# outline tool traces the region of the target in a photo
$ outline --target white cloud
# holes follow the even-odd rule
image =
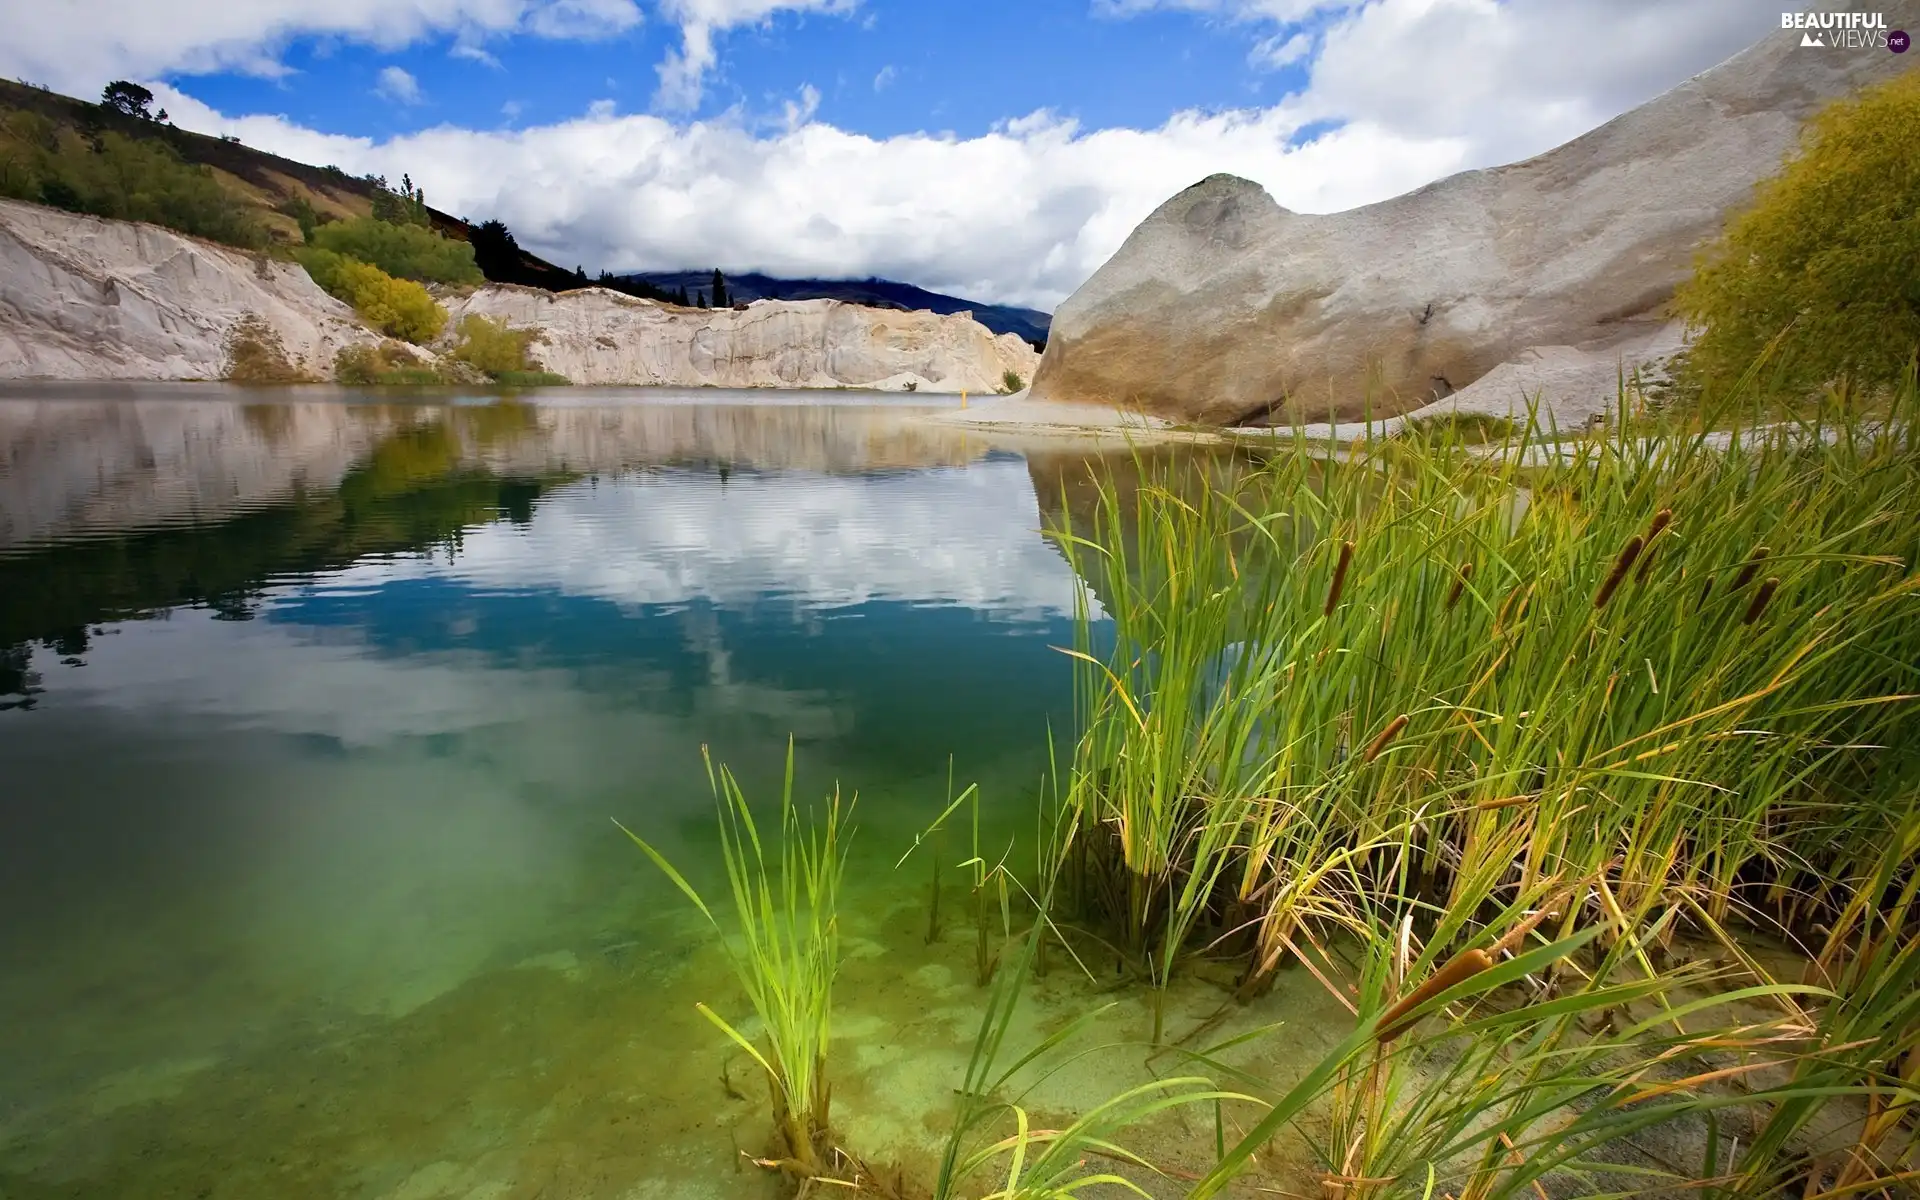
[[[421,103],[423,96],[419,83],[413,75],[399,66],[390,65],[382,69],[377,75],[375,89],[376,93],[399,104],[410,105]]]
[[[92,95],[111,77],[143,79],[174,73],[236,71],[272,76],[287,71],[278,56],[297,37],[338,38],[393,50],[427,38],[453,36],[457,45],[477,47],[484,38],[524,32],[539,36],[575,38],[609,36],[634,28],[642,19],[636,0],[247,0],[225,3],[154,3],[149,0],[60,0],[50,3],[8,2],[1,6],[5,36],[0,38],[0,75],[26,78],[78,95]]]
[[[1313,41],[1309,34],[1303,32],[1290,35],[1276,34],[1261,41],[1249,52],[1249,63],[1259,69],[1276,70],[1306,58],[1313,48]]]
[[[662,11],[679,24],[683,37],[681,49],[670,52],[657,69],[660,81],[655,104],[670,111],[691,111],[700,101],[707,72],[717,63],[716,35],[733,28],[764,23],[782,12],[844,14],[857,8],[861,0],[661,0]]]
[[[875,75],[872,86],[875,92],[882,92],[895,81],[898,75],[896,67],[890,64],[885,66]]]
[[[450,57],[472,61],[497,70],[505,69],[497,57],[478,44],[465,41],[455,42],[448,52]]]
[[[273,116],[227,118],[169,88],[155,88],[177,122],[307,161],[419,180],[440,205],[473,218],[502,218],[528,247],[555,260],[623,270],[711,263],[790,274],[893,277],[979,299],[1051,307],[1086,279],[1148,213],[1176,191],[1218,170],[1250,177],[1295,211],[1328,212],[1383,199],[1458,170],[1506,162],[1545,150],[1676,84],[1772,29],[1770,20],[1709,0],[1377,0],[1324,26],[1305,90],[1267,109],[1177,114],[1156,128],[1087,130],[1051,112],[1034,112],[973,138],[921,133],[876,139],[818,122],[803,96],[770,126],[735,117],[688,123],[598,109],[577,120],[517,130],[431,129],[382,142],[321,134]],[[700,11],[710,20],[765,14],[771,0],[716,1]],[[1326,129],[1304,145],[1292,144],[1308,128]],[[1274,12],[1303,6],[1275,0]]]

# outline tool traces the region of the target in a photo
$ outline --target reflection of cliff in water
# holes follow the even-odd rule
[[[909,410],[854,407],[639,405],[614,408],[539,407],[512,402],[440,405],[348,404],[330,401],[247,405],[190,399],[183,401],[0,401],[0,708],[32,702],[28,647],[36,642],[68,659],[84,653],[95,625],[183,605],[207,605],[224,619],[248,619],[265,584],[345,566],[364,557],[458,546],[464,530],[498,520],[529,523],[536,499],[555,486],[584,476],[662,467],[855,473],[965,463],[986,453],[977,438],[917,421]]]
[[[499,474],[606,473],[651,467],[707,465],[740,470],[793,469],[837,473],[962,464],[981,457],[986,448],[976,435],[918,420],[919,411],[895,406],[643,403],[604,407],[534,406],[509,402],[441,405],[342,403],[339,399],[255,404],[234,403],[235,388],[169,388],[168,399],[24,400],[0,397],[0,550],[98,532],[115,533],[186,520],[205,521],[285,499],[299,489],[333,489],[380,441],[398,430],[444,420],[461,436],[461,454]]]

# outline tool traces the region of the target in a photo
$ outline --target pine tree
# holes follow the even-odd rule
[[[716,267],[712,274],[712,303],[714,308],[724,308],[728,307],[727,285],[722,272]]]

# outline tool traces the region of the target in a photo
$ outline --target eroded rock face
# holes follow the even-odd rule
[[[595,287],[557,294],[519,287],[493,286],[446,300],[453,323],[471,312],[541,332],[535,351],[543,366],[579,384],[814,388],[853,387],[940,392],[998,392],[1009,370],[1030,381],[1040,356],[1015,334],[996,336],[969,316],[883,310],[828,300],[757,302],[743,309],[700,310],[660,304]]]
[[[321,290],[299,266],[258,257],[149,225],[77,215],[20,202],[0,201],[0,378],[107,379],[213,379],[224,375],[228,334],[241,317],[251,314],[276,335],[292,369],[317,378],[330,377],[335,352],[349,343],[379,340],[358,323],[350,309]]]
[[[12,201],[0,201],[0,378],[173,380],[223,378],[228,367],[230,334],[243,320],[272,332],[294,374],[330,380],[337,352],[346,345],[381,340],[296,265],[251,255],[148,225],[89,217]],[[450,349],[452,324],[472,312],[539,332],[538,355],[545,366],[579,384],[819,388],[850,387],[937,392],[999,392],[1009,370],[1030,382],[1040,357],[1017,335],[994,335],[968,315],[889,311],[825,300],[758,302],[743,310],[699,310],[662,305],[595,288],[557,294],[505,285],[441,296],[452,320],[440,351]]]
[[[1173,197],[1135,230],[1118,253],[1058,309],[1032,394],[1039,400],[1129,405],[1174,420],[1222,424],[1271,417],[1311,421],[1405,412],[1465,387],[1532,346],[1571,347],[1587,354],[1651,340],[1667,321],[1662,309],[1690,270],[1694,252],[1792,149],[1803,120],[1826,101],[1914,66],[1911,56],[1861,50],[1800,48],[1796,32],[1778,31],[1732,59],[1554,151],[1510,166],[1461,173],[1388,201],[1334,215],[1287,212],[1256,184],[1227,174],[1210,177]],[[1920,26],[1920,0],[1883,4],[1892,28]]]

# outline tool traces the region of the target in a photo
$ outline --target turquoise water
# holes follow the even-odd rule
[[[407,403],[324,388],[262,392],[183,385],[0,389],[0,1008],[0,1197],[689,1198],[776,1195],[776,1182],[740,1157],[762,1151],[769,1129],[764,1084],[693,1008],[703,1000],[737,1021],[749,1012],[705,924],[613,825],[616,818],[656,844],[703,889],[722,886],[702,745],[771,801],[791,738],[802,799],[857,791],[831,1059],[835,1127],[849,1146],[925,1185],[983,1002],[960,862],[974,853],[968,822],[896,865],[957,785],[981,784],[981,853],[1028,870],[1049,728],[1071,737],[1070,645],[1079,582],[1041,531],[1085,454],[1012,448],[924,420],[926,409],[850,395],[562,392],[527,403],[448,395]],[[1078,1059],[1030,1103],[1066,1114],[1143,1078],[1141,1055]],[[1103,996],[1105,982],[1058,969],[1034,988],[1011,1043],[1030,1042]],[[1144,1035],[1144,1000],[1127,995],[1103,1029]],[[1199,985],[1171,1006],[1197,1025],[1221,1002]],[[1318,1002],[1284,987],[1249,1022]],[[939,924],[930,926],[933,858],[945,863]]]
[[[1067,727],[1073,576],[1047,542],[1025,459],[919,423],[914,409],[593,397],[551,405],[383,404],[331,392],[246,396],[223,388],[16,390],[0,398],[0,729],[0,905],[0,1196],[559,1195],[739,1193],[729,1136],[750,1141],[763,1088],[735,1064],[739,1103],[718,1082],[725,1051],[691,1003],[737,1001],[693,916],[611,824],[618,817],[708,885],[716,872],[702,744],[768,797],[792,737],[803,796],[858,791],[849,982],[891,943],[925,944],[926,855],[896,873],[893,863],[943,805],[948,776],[982,783],[994,838],[1030,823],[1049,721]],[[863,1102],[850,1079],[842,1112]]]

